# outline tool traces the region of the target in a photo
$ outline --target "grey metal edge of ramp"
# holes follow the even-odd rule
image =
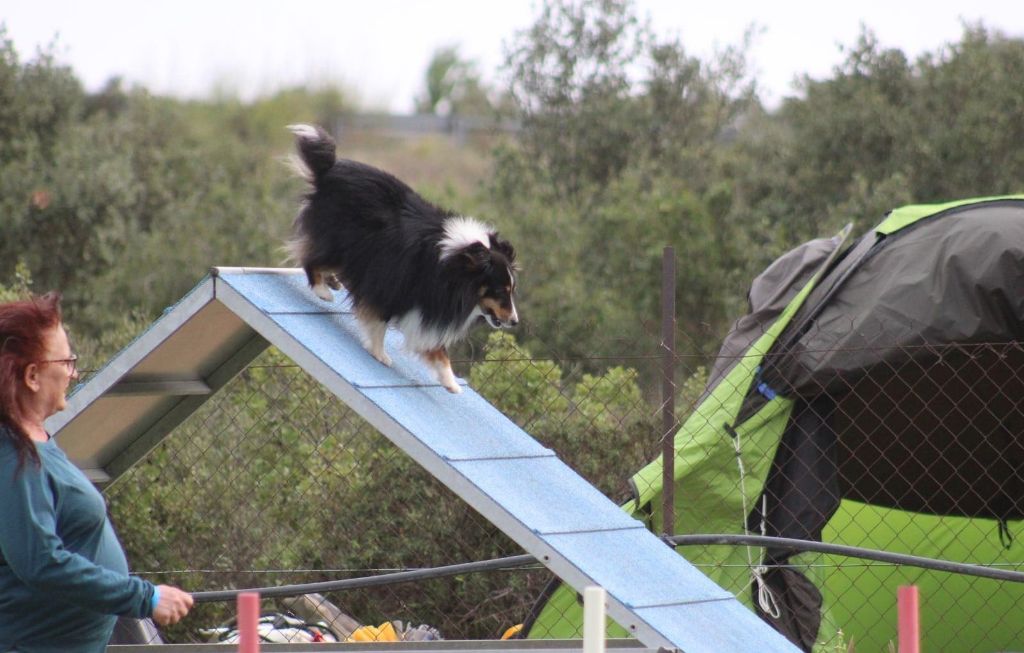
[[[282,643],[260,642],[260,652],[265,653],[519,653],[579,653],[581,646],[580,640],[514,640],[439,640],[419,642],[404,642]],[[162,644],[162,650],[172,649],[176,653],[224,653],[235,648],[222,643]],[[608,639],[605,650],[609,653],[658,653],[657,649],[652,649],[633,639]],[[106,653],[154,653],[154,644],[141,645],[108,645]]]
[[[452,395],[437,384],[420,361],[402,351],[401,335],[390,329],[385,345],[394,362],[391,368],[382,365],[365,351],[343,293],[333,303],[323,302],[310,292],[300,269],[214,268],[213,273],[71,396],[67,410],[46,426],[59,438],[60,429],[118,387],[132,367],[176,338],[179,342],[193,317],[209,314],[210,306],[222,306],[247,327],[237,340],[238,349],[222,379],[210,385],[213,391],[268,343],[273,344],[469,504],[572,587],[601,586],[607,591],[609,615],[647,647],[677,649],[687,653],[794,652],[796,648],[726,591],[715,584],[619,508],[473,390],[464,386],[461,395]],[[183,402],[180,407],[120,456],[126,465],[132,463],[199,405]]]
[[[168,434],[252,361],[269,343],[238,316],[231,317],[238,327],[229,334],[218,334],[216,349],[192,356],[191,364],[179,361],[153,376],[152,370],[139,373],[150,364],[150,355],[160,352],[176,354],[183,342],[196,336],[187,329],[203,323],[199,316],[209,315],[211,307],[220,307],[220,312],[229,316],[229,310],[215,301],[215,279],[207,276],[179,301],[165,310],[159,319],[75,389],[68,398],[67,408],[47,419],[46,427],[91,481],[101,487],[108,485],[142,458]],[[143,399],[147,404],[129,418],[123,417],[123,404],[110,405],[111,398],[127,401]],[[110,448],[118,451],[112,458],[97,461],[97,455]],[[97,415],[115,415],[114,419],[97,419]],[[206,369],[193,369],[199,363]]]

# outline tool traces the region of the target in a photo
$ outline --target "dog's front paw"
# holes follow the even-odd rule
[[[384,351],[382,350],[378,352],[371,352],[374,358],[386,366],[391,367],[393,362],[392,358]]]
[[[458,394],[462,392],[462,390],[450,368],[448,369],[439,370],[437,377],[440,384],[451,393]]]
[[[454,394],[460,394],[462,391],[461,386],[458,385],[458,383],[453,381],[450,384],[446,383],[442,386],[451,393]]]
[[[324,301],[333,302],[334,298],[333,294],[327,284],[322,283],[312,286],[312,290],[316,296]]]

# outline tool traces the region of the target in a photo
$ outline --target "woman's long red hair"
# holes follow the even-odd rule
[[[24,416],[20,400],[24,389],[24,373],[29,364],[43,360],[46,354],[46,332],[61,325],[60,293],[51,292],[40,297],[32,296],[24,300],[0,304],[0,425],[6,427],[6,437],[10,438],[17,452],[20,466],[30,459],[38,463],[39,457],[34,443],[23,426]]]

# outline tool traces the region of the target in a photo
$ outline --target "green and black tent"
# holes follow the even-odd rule
[[[749,292],[749,312],[735,323],[712,366],[706,391],[675,437],[675,533],[753,533],[833,542],[966,562],[1017,566],[1024,563],[1024,550],[1013,538],[1024,515],[1024,194],[899,208],[857,240],[849,238],[849,227],[835,237],[808,242],[785,254],[754,280]],[[872,566],[841,558],[780,550],[716,545],[680,551],[718,583],[743,597],[765,618],[805,650],[834,650],[839,637],[864,651],[882,651],[895,636],[895,597],[898,584],[917,583],[922,595],[922,628],[928,650],[966,651],[1024,650],[1024,586],[904,567]],[[542,597],[523,630],[529,638],[578,637],[581,615],[574,592],[555,584]],[[623,507],[662,533],[662,462],[658,458],[631,478],[636,498]],[[751,567],[760,565],[762,582],[752,582]]]

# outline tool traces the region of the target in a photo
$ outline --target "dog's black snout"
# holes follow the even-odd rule
[[[513,317],[508,322],[510,327],[514,327],[518,325],[519,322],[517,318]]]

